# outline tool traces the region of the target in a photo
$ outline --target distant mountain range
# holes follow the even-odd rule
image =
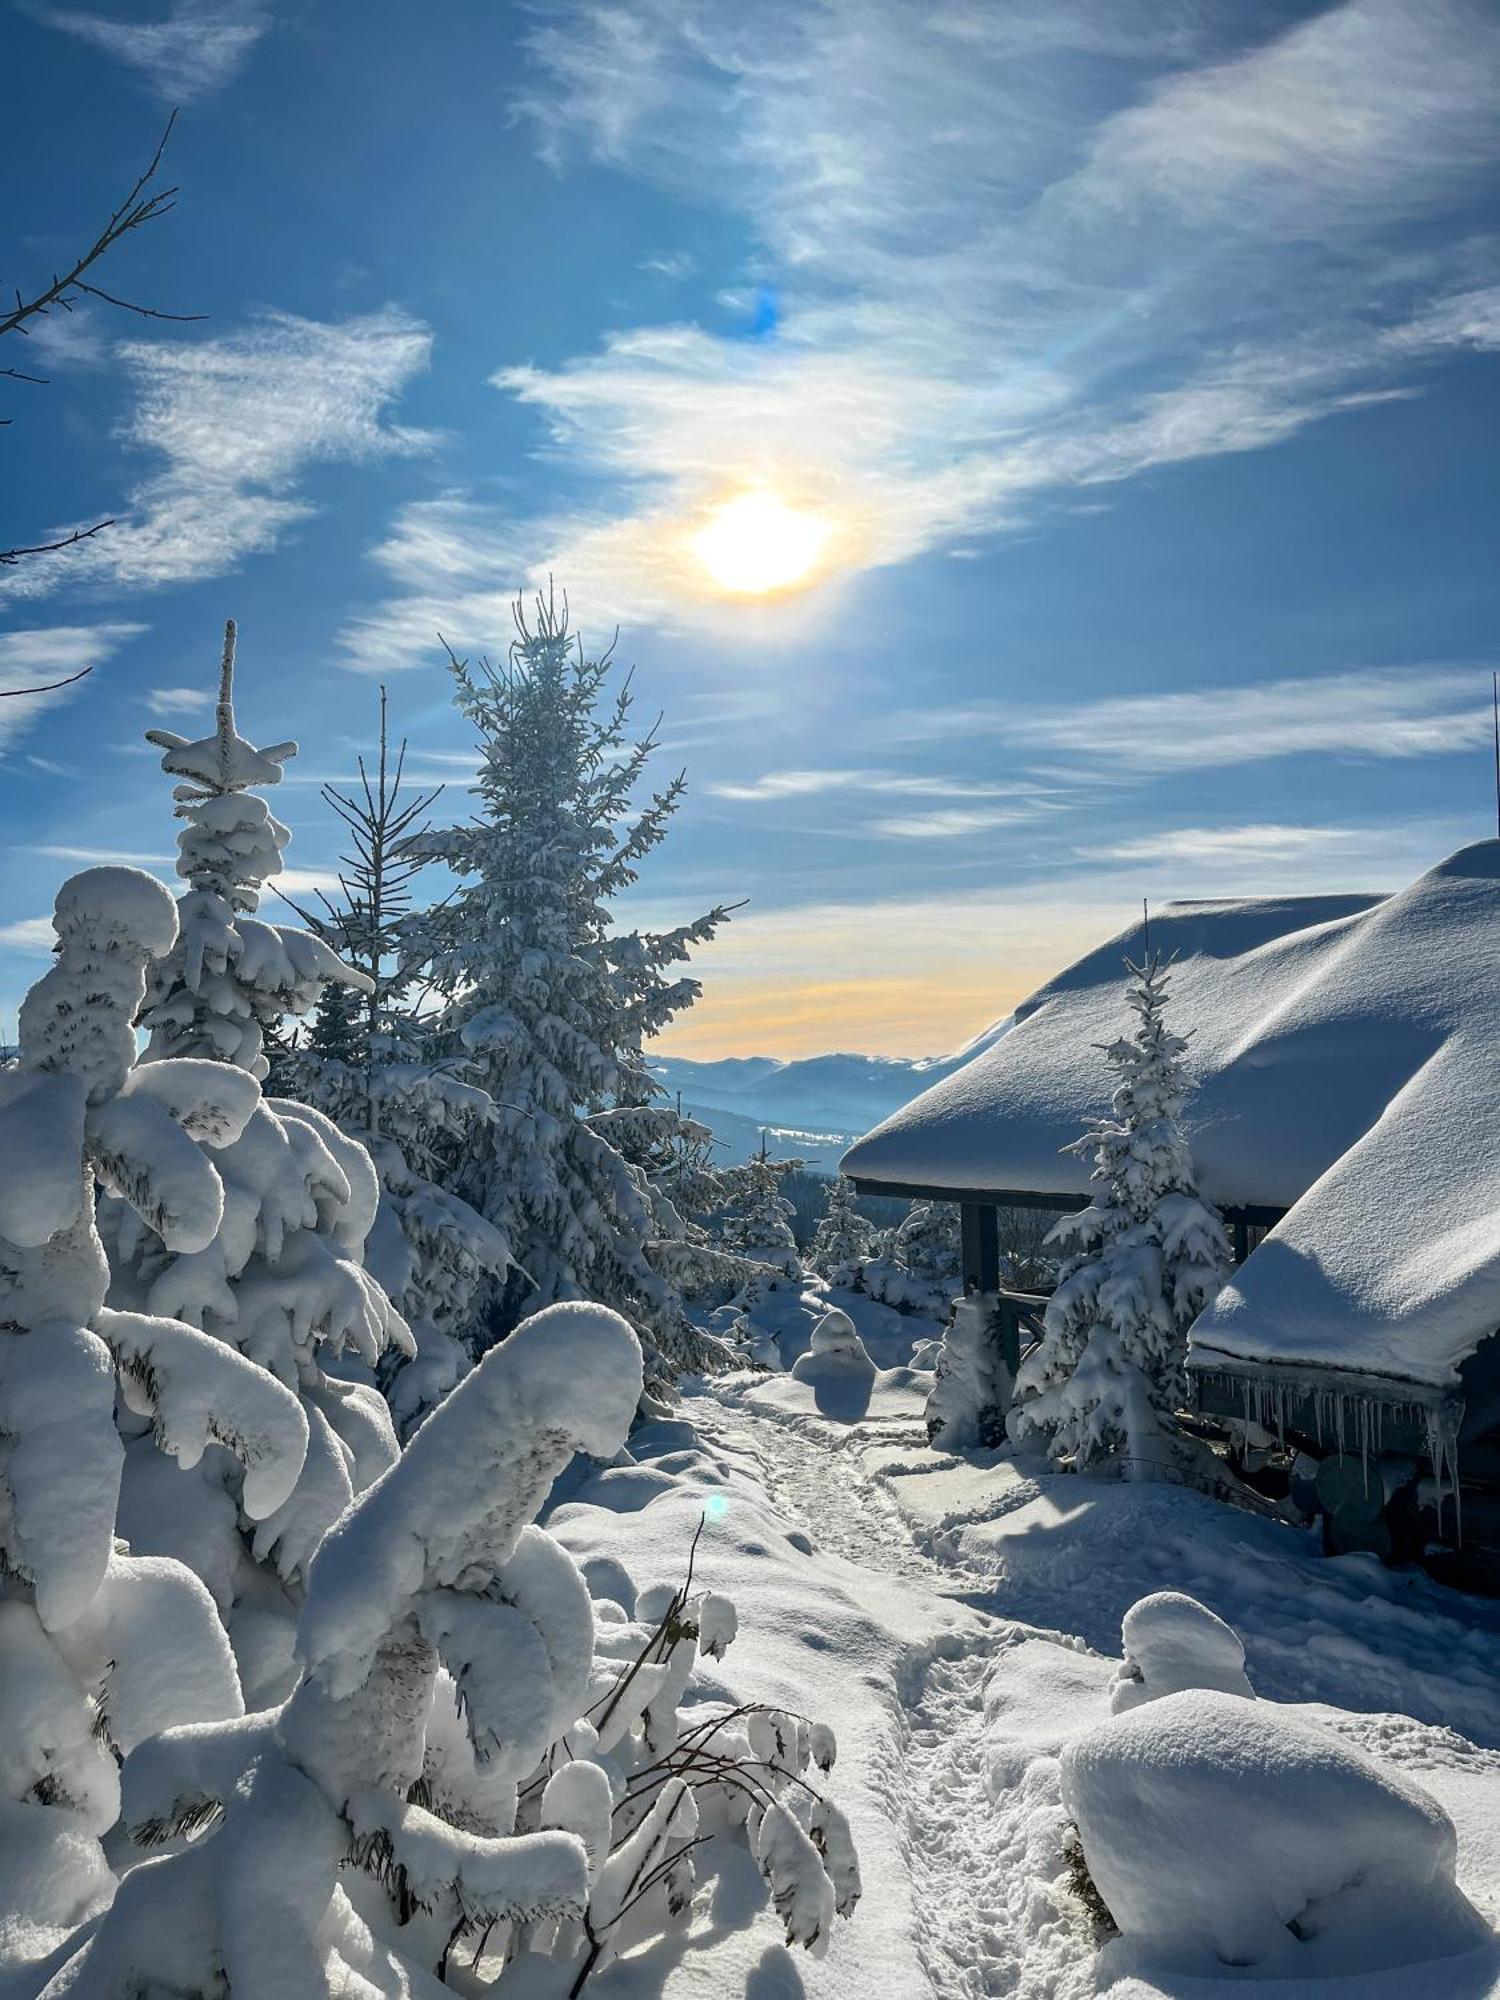
[[[955,1052],[942,1057],[910,1058],[837,1053],[787,1060],[755,1056],[703,1061],[667,1056],[653,1059],[652,1067],[668,1093],[680,1093],[684,1112],[712,1128],[724,1149],[718,1157],[725,1164],[741,1163],[759,1150],[763,1130],[772,1154],[799,1154],[816,1173],[833,1174],[843,1151],[857,1138],[923,1090],[955,1071],[1000,1038],[1011,1024],[1008,1016]]]

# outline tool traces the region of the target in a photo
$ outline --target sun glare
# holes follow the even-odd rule
[[[717,508],[712,521],[694,539],[694,550],[716,583],[726,592],[741,595],[761,595],[793,586],[808,578],[824,549],[829,533],[828,523],[816,515],[795,509],[770,492],[756,491],[743,494]]]

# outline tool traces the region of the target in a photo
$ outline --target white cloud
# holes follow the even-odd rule
[[[386,421],[386,407],[427,362],[431,338],[423,327],[397,311],[388,310],[329,325],[272,312],[244,332],[211,339],[175,338],[131,341],[118,348],[134,387],[134,403],[120,433],[127,444],[159,456],[163,465],[134,488],[113,527],[59,555],[5,572],[0,594],[33,595],[83,579],[102,579],[124,587],[151,587],[223,574],[250,554],[265,551],[314,510],[296,491],[299,475],[313,462],[361,460],[427,448],[430,436]]]
[[[0,633],[0,747],[17,739],[46,711],[72,699],[89,685],[85,681],[39,693],[16,692],[64,680],[105,663],[120,646],[146,629],[143,625],[118,622],[86,626],[62,626]]]
[[[829,575],[856,573],[1012,530],[1091,485],[1214,454],[1266,449],[1317,421],[1411,389],[1394,373],[1454,344],[1487,340],[1492,311],[1459,215],[1466,186],[1500,151],[1500,13],[1486,0],[1344,0],[1277,34],[1257,9],[1121,0],[929,8],[910,0],[812,0],[804,6],[646,0],[628,10],[560,0],[531,38],[540,79],[524,103],[559,164],[572,148],[745,215],[780,286],[779,320],[768,338],[692,325],[638,326],[560,364],[508,364],[495,383],[540,416],[548,448],[601,480],[605,500],[584,514],[523,520],[452,498],[406,513],[380,553],[399,593],[351,635],[357,665],[397,665],[457,619],[498,632],[506,593],[554,569],[604,618],[713,628],[748,615],[713,598],[690,550],[706,508],[738,485],[769,482],[832,521]],[[753,611],[759,638],[798,628],[792,600]],[[1433,235],[1419,265],[1399,234],[1420,211]]]
[[[954,808],[880,818],[866,822],[865,831],[875,835],[904,840],[953,839],[1025,823],[1038,817],[1037,808],[958,809]]]
[[[187,687],[165,687],[147,690],[142,698],[153,714],[163,716],[194,710],[204,710],[214,704],[214,693],[206,689]]]
[[[37,916],[0,924],[0,944],[27,954],[49,954],[57,940],[50,916]]]
[[[1489,669],[1438,666],[1412,669],[1357,669],[1337,674],[1082,702],[1064,709],[1024,709],[1010,703],[905,713],[890,719],[890,734],[909,741],[986,733],[1029,748],[1055,750],[1136,771],[1159,772],[1239,765],[1304,753],[1385,758],[1419,757],[1469,749],[1486,742],[1492,727]]]
[[[172,106],[187,104],[228,84],[273,22],[268,11],[242,0],[179,0],[165,19],[157,21],[127,21],[80,10],[38,7],[33,10],[38,19],[92,45],[139,73],[159,97]]]
[[[27,850],[43,857],[59,859],[84,865],[119,865],[154,870],[172,867],[173,857],[163,853],[133,852],[58,844],[39,844]]]
[[[712,782],[704,788],[711,795],[742,802],[767,801],[849,791],[881,792],[904,796],[927,796],[949,798],[996,798],[1038,794],[1041,788],[1033,785],[972,783],[942,776],[912,775],[877,769],[827,768],[776,770],[751,780]]]
[[[1215,861],[1222,858],[1259,860],[1330,854],[1371,840],[1371,829],[1334,826],[1304,826],[1269,823],[1256,825],[1181,828],[1077,850],[1082,857],[1115,861]]]

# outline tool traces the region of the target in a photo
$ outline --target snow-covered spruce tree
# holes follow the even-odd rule
[[[289,1014],[306,1014],[327,982],[363,983],[320,940],[300,930],[265,923],[254,916],[264,883],[279,872],[289,834],[252,789],[279,784],[284,763],[297,752],[293,741],[258,750],[236,731],[233,702],[236,627],[226,623],[214,732],[194,742],[168,731],[148,730],[146,739],[163,750],[162,769],[182,780],[174,790],[176,815],[188,822],[180,836],[177,871],[191,886],[180,899],[178,942],[154,969],[142,1020],[150,1035],[146,1060],[190,1055],[228,1061],[262,1079],[269,1068],[261,1047],[265,1030]]]
[[[288,1066],[289,1094],[317,1106],[371,1153],[381,1182],[380,1208],[367,1248],[367,1263],[400,1308],[416,1344],[415,1357],[385,1365],[381,1378],[397,1424],[407,1433],[453,1385],[472,1362],[466,1342],[479,1290],[504,1280],[512,1264],[505,1235],[439,1179],[439,1158],[460,1159],[497,1113],[490,1097],[465,1079],[473,1062],[429,1056],[430,1028],[419,1010],[423,992],[408,946],[415,880],[426,863],[420,847],[427,813],[442,789],[411,793],[404,788],[405,740],[391,753],[385,688],[381,688],[378,751],[369,767],[361,755],[357,792],[325,785],[322,797],[350,834],[350,850],[341,857],[339,896],[321,896],[322,910],[301,912],[327,944],[365,976],[366,988],[356,995],[334,984],[325,988],[307,1038]]]
[[[720,1226],[720,1239],[726,1246],[790,1282],[800,1283],[806,1274],[793,1227],[794,1207],[782,1191],[783,1180],[803,1166],[799,1159],[770,1159],[763,1138],[760,1152],[746,1164],[725,1171],[729,1206]]]
[[[832,1284],[863,1289],[862,1266],[872,1253],[875,1241],[874,1227],[855,1207],[856,1197],[852,1183],[843,1175],[838,1175],[829,1183],[826,1207],[810,1246],[808,1262],[816,1273]]]
[[[99,1211],[111,1267],[110,1305],[199,1327],[244,1355],[297,1394],[310,1432],[306,1458],[294,1492],[266,1519],[247,1517],[223,1453],[212,1451],[188,1474],[130,1447],[120,1502],[123,1530],[138,1548],[182,1558],[208,1585],[226,1618],[247,1695],[257,1703],[277,1698],[289,1683],[295,1610],[308,1563],[323,1535],[353,1497],[397,1456],[398,1440],[372,1375],[388,1346],[411,1352],[411,1335],[384,1290],[364,1267],[364,1245],[377,1217],[379,1187],[369,1154],[315,1107],[259,1094],[241,1128],[214,1156],[224,1193],[224,1224],[208,1242],[184,1251],[126,1203],[107,1197]],[[141,1076],[170,1056],[206,1055],[255,1079],[266,1073],[262,1028],[313,1006],[330,980],[364,988],[365,975],[344,966],[324,942],[292,927],[263,925],[249,916],[265,883],[279,871],[286,836],[246,786],[277,781],[292,744],[262,754],[236,733],[232,709],[233,625],[227,631],[215,733],[197,744],[155,732],[165,768],[190,780],[178,786],[180,872],[191,885],[178,902],[179,936],[157,962],[143,1019],[152,1028]],[[366,1371],[367,1380],[344,1379],[345,1354]]]
[[[871,1296],[902,1311],[921,1313],[941,1320],[946,1319],[963,1280],[959,1212],[954,1203],[917,1201],[883,1247],[881,1254],[870,1257],[864,1269],[864,1283]]]
[[[844,1817],[806,1781],[808,1765],[833,1763],[832,1733],[779,1710],[680,1705],[699,1653],[719,1654],[734,1636],[733,1607],[711,1594],[669,1590],[651,1625],[631,1624],[620,1606],[594,1607],[572,1557],[533,1522],[553,1479],[577,1449],[608,1458],[624,1440],[642,1389],[642,1352],[630,1327],[606,1307],[574,1303],[544,1309],[483,1358],[416,1434],[399,1463],[345,1515],[315,1560],[296,1642],[303,1678],[286,1704],[237,1726],[171,1731],[139,1749],[124,1770],[125,1821],[145,1849],[200,1831],[196,1844],[129,1873],[109,1915],[48,1990],[46,2000],[104,2000],[123,1991],[230,1992],[239,2000],[317,2000],[334,1992],[415,2000],[449,1991],[576,1995],[615,1955],[683,1918],[691,1903],[695,1849],[712,1833],[749,1839],[791,1941],[823,1950],[836,1912],[851,1913],[860,1884]]]
[[[1139,966],[1128,963],[1127,1004],[1136,1017],[1135,1031],[1103,1050],[1119,1077],[1109,1112],[1068,1149],[1093,1159],[1091,1206],[1059,1222],[1050,1238],[1067,1252],[1044,1321],[1044,1337],[1022,1364],[1008,1430],[1014,1440],[1043,1437],[1052,1457],[1084,1471],[1113,1456],[1131,1478],[1159,1478],[1171,1467],[1173,1418],[1185,1398],[1186,1329],[1220,1288],[1232,1264],[1230,1247],[1219,1214],[1198,1195],[1191,1152],[1179,1121],[1192,1087],[1183,1058],[1187,1043],[1166,1024],[1169,968],[1155,955]]]
[[[591,1297],[621,1309],[646,1335],[648,1380],[664,1386],[678,1369],[713,1364],[719,1348],[691,1325],[673,1272],[681,1237],[660,1233],[665,1217],[640,1157],[677,1115],[658,1099],[644,1056],[645,1043],[699,997],[699,983],[680,972],[693,947],[711,938],[728,913],[721,908],[665,934],[611,929],[611,905],[636,880],[639,862],[660,843],[683,796],[680,776],[636,809],[655,737],[628,742],[629,686],[608,697],[610,654],[591,659],[569,633],[566,607],[539,599],[531,623],[516,609],[518,636],[504,668],[452,660],[457,703],[477,730],[482,757],[474,818],[419,844],[460,876],[460,888],[428,919],[426,957],[449,1004],[443,1025],[450,1050],[474,1057],[474,1078],[496,1105],[497,1116],[452,1162],[452,1185],[505,1235],[524,1277],[491,1299],[479,1342],[505,1334],[520,1308],[572,1297]]]
[[[309,1428],[296,1397],[229,1346],[175,1320],[108,1309],[106,1253],[95,1226],[95,1187],[107,1189],[177,1254],[200,1254],[225,1227],[225,1193],[214,1162],[252,1117],[260,1092],[253,1077],[190,1058],[138,1067],[134,1026],[150,957],[170,949],[178,926],[172,898],[156,881],[134,869],[101,867],[71,878],[56,898],[56,959],[21,1005],[18,1062],[0,1074],[0,1905],[0,1964],[8,1974],[51,1953],[70,1929],[106,1903],[114,1885],[100,1842],[119,1814],[118,1757],[158,1729],[240,1717],[244,1704],[233,1657],[209,1591],[178,1561],[154,1559],[119,1539],[122,1466],[128,1451],[180,1481],[211,1452],[245,1517],[264,1521],[287,1501],[303,1463]]]

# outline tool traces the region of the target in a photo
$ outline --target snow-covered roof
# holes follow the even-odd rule
[[[1267,1205],[1290,1210],[1193,1330],[1200,1366],[1217,1353],[1251,1362],[1316,1364],[1441,1386],[1500,1317],[1500,841],[1464,849],[1398,894],[1173,905],[1151,919],[1151,947],[1174,956],[1172,1024],[1193,1034],[1189,1059],[1200,1085],[1187,1119],[1203,1191],[1222,1205]],[[1013,1032],[874,1129],[846,1155],[843,1171],[860,1179],[963,1192],[1081,1192],[1087,1165],[1058,1151],[1106,1101],[1112,1078],[1096,1047],[1125,1027],[1121,957],[1142,952],[1139,924],[1068,969],[1020,1007]]]

